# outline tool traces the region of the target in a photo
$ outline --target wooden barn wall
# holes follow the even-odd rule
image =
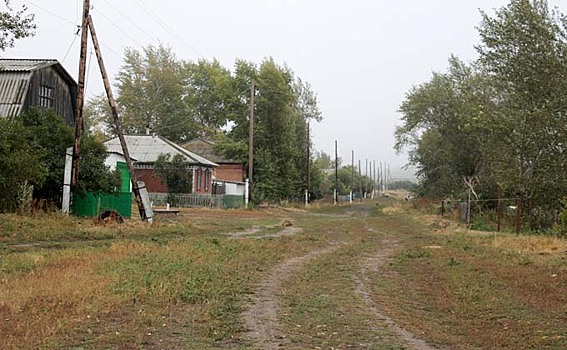
[[[74,91],[74,87],[70,87],[66,81],[61,76],[53,67],[49,67],[35,71],[32,75],[25,104],[23,109],[26,110],[32,107],[40,108],[39,105],[39,99],[40,87],[43,85],[53,88],[53,105],[52,109],[59,115],[63,117],[68,125],[74,126],[75,104],[75,100],[76,92]]]

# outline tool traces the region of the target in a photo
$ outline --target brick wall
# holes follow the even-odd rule
[[[219,181],[228,181],[243,182],[245,175],[244,167],[240,164],[220,164],[215,170],[215,179]]]
[[[144,181],[148,192],[161,193],[167,193],[167,185],[162,181],[160,177],[154,175],[154,169],[134,169],[138,181]]]

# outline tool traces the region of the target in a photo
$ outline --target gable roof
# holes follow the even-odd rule
[[[57,71],[61,76],[72,88],[76,88],[77,84],[71,76],[57,60],[53,59],[8,59],[0,58],[0,115],[8,116],[11,115],[17,115],[21,112],[24,105],[29,85],[30,79],[34,71],[50,67]]]
[[[214,146],[215,142],[201,138],[196,138],[181,145],[183,148],[217,163],[239,163],[239,162],[224,157],[220,155],[214,150]]]
[[[138,162],[145,163],[152,163],[156,161],[160,154],[169,154],[173,156],[180,153],[187,161],[193,165],[201,165],[213,167],[218,166],[217,164],[190,151],[185,149],[166,139],[157,135],[124,135],[130,156]],[[119,139],[116,137],[104,142],[108,152],[114,153],[123,154]]]

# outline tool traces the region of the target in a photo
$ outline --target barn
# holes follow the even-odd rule
[[[4,59],[0,60],[0,116],[8,117],[18,115],[31,108],[42,110],[50,109],[63,118],[69,126],[74,127],[77,88],[77,84],[72,77],[57,60],[49,59]]]

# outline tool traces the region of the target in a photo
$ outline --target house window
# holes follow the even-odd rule
[[[202,174],[202,169],[199,169],[197,173],[197,191],[199,191],[201,190]]]
[[[207,191],[209,187],[210,173],[209,169],[208,168],[205,172],[205,182],[204,187],[205,191]]]
[[[39,106],[43,108],[52,108],[53,106],[54,99],[53,97],[54,93],[54,89],[51,87],[43,85],[40,86],[39,97]]]

